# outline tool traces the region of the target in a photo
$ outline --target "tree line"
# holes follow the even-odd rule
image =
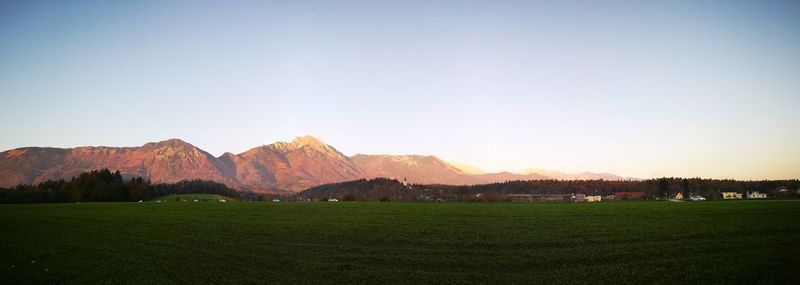
[[[510,194],[568,194],[577,193],[608,196],[620,192],[643,192],[647,198],[666,198],[681,193],[685,196],[690,195],[699,195],[712,199],[721,198],[721,192],[734,192],[743,193],[756,191],[772,195],[777,188],[784,187],[795,190],[800,188],[800,180],[774,180],[746,181],[727,179],[679,178],[672,177],[668,178],[660,178],[644,180],[542,180],[510,181],[479,185],[461,186],[439,185],[413,185],[414,188],[442,190],[466,194],[487,193]]]
[[[505,201],[508,194],[580,194],[609,196],[621,192],[641,192],[644,199],[665,199],[681,192],[686,198],[690,195],[701,195],[708,199],[721,199],[721,192],[761,192],[777,198],[797,198],[800,194],[800,180],[778,180],[742,181],[726,179],[676,178],[661,178],[645,180],[627,180],[617,181],[595,180],[545,180],[511,181],[478,185],[452,185],[406,184],[393,179],[377,178],[350,181],[316,186],[292,196],[281,196],[281,200],[324,200],[334,198],[345,201]],[[50,180],[34,185],[20,185],[9,188],[0,188],[0,203],[33,203],[139,201],[172,194],[215,194],[243,200],[269,201],[273,196],[243,191],[238,191],[220,183],[201,180],[186,180],[174,183],[155,184],[141,177],[123,178],[119,171],[111,172],[108,168],[83,173],[68,180]],[[781,186],[791,190],[781,196],[776,192]]]
[[[510,181],[478,185],[405,184],[393,179],[378,178],[369,180],[363,179],[353,181],[322,185],[310,188],[298,194],[299,198],[305,200],[326,200],[332,197],[340,200],[371,201],[506,201],[508,194],[580,194],[609,196],[622,192],[638,192],[642,194],[640,199],[667,199],[680,193],[686,197],[693,195],[699,195],[709,199],[721,199],[722,192],[760,192],[776,198],[797,198],[800,187],[800,180],[778,180],[744,181],[725,179],[679,178],[662,178],[643,180],[623,180],[619,181],[597,180],[544,180]],[[792,190],[781,195],[775,191],[782,187]]]
[[[124,179],[118,170],[113,172],[107,169],[89,171],[72,178],[68,181],[62,179],[58,180],[50,180],[34,185],[21,184],[10,188],[0,188],[0,203],[48,203],[71,202],[117,202],[146,200],[170,194],[216,194],[236,198],[240,198],[239,192],[223,184],[210,181],[198,180],[186,180],[175,183],[168,183],[154,184],[150,180],[139,177],[133,177],[129,179]]]
[[[344,201],[380,201],[403,200],[408,200],[412,199],[407,186],[394,179],[382,178],[369,179],[361,179],[352,181],[322,185],[310,188],[298,194],[298,198],[305,200],[317,200],[326,201],[330,198],[335,198]]]

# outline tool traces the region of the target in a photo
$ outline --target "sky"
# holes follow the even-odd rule
[[[487,171],[518,171],[532,166],[569,172],[594,171],[643,178],[670,176],[749,179],[800,178],[800,1],[411,1],[5,1],[0,1],[0,151],[27,146],[75,147],[88,145],[131,146],[178,137],[217,156],[304,135],[314,135],[346,154],[423,154],[472,165]]]

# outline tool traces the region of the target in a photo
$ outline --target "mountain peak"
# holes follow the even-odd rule
[[[179,146],[190,145],[190,144],[180,139],[176,138],[173,138],[161,141],[152,143],[147,143],[149,144],[153,144],[156,146]]]
[[[6,151],[3,153],[7,156],[5,157],[11,157],[20,156],[28,152],[29,148],[16,148],[18,149],[14,149]]]
[[[189,143],[177,138],[171,139],[155,142],[148,143],[138,148],[139,151],[150,152],[157,152],[158,154],[155,158],[163,158],[175,155],[181,157],[188,156],[192,157],[207,156],[211,155]]]
[[[326,144],[317,138],[309,135],[304,135],[306,136],[301,136],[297,137],[290,143],[291,145],[299,147],[307,145],[312,146],[322,146],[326,145]]]
[[[311,151],[315,151],[327,155],[331,155],[339,157],[346,157],[334,148],[328,145],[317,138],[309,135],[297,137],[290,142],[278,142],[256,148],[260,151],[277,151],[285,154],[288,153],[300,150]]]

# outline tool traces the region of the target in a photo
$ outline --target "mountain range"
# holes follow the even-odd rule
[[[82,147],[70,148],[26,147],[9,150],[0,154],[0,187],[9,187],[19,184],[33,184],[48,180],[65,179],[93,169],[107,168],[120,171],[124,177],[142,176],[156,182],[170,183],[188,179],[204,179],[223,183],[234,188],[257,192],[280,193],[293,193],[318,185],[364,178],[387,177],[411,183],[466,185],[518,180],[555,179],[563,180],[588,179],[622,180],[621,176],[605,173],[593,173],[569,174],[551,170],[529,169],[521,173],[486,173],[468,165],[457,166],[434,156],[410,155],[375,155],[357,154],[351,157],[343,154],[333,147],[311,136],[301,136],[290,142],[278,142],[253,148],[239,154],[227,153],[217,157],[182,140],[174,139],[150,143],[137,147]]]

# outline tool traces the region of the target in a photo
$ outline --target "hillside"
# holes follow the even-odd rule
[[[385,200],[389,201],[406,200],[410,200],[412,196],[405,194],[409,192],[410,188],[397,180],[382,178],[374,179],[361,179],[353,181],[342,182],[317,186],[308,189],[299,193],[299,198],[313,200],[325,200],[328,198],[337,198],[345,201],[349,200],[354,201],[374,201]]]
[[[123,177],[144,177],[156,183],[172,183],[183,180],[203,179],[226,184],[230,187],[260,193],[295,193],[317,185],[347,181],[363,178],[369,179],[381,177],[390,178],[409,183],[428,184],[471,185],[517,180],[559,179],[570,180],[587,180],[591,179],[622,180],[619,175],[594,173],[568,174],[556,171],[530,170],[522,174],[506,172],[485,173],[474,167],[463,165],[455,166],[433,155],[373,155],[359,154],[349,157],[331,146],[311,136],[301,136],[289,142],[278,142],[253,148],[238,154],[228,152],[218,157],[180,139],[172,139],[149,143],[136,147],[121,147],[91,146],[71,148],[29,147],[13,149],[0,153],[0,187],[9,187],[19,184],[35,184],[49,180],[68,179],[81,173],[97,169],[119,170]]]
[[[361,171],[349,158],[330,146],[310,136],[299,137],[291,142],[281,142],[254,148],[240,154],[225,153],[218,158],[182,140],[174,139],[151,143],[138,147],[82,147],[65,149],[32,147],[9,150],[0,154],[0,187],[9,187],[19,184],[34,184],[49,180],[66,179],[94,169],[106,168],[120,171],[124,177],[146,177],[157,183],[171,183],[183,180],[202,179],[223,183],[231,187],[259,192],[270,192],[297,191],[321,184],[355,179],[361,176]]]
[[[231,169],[212,155],[177,138],[154,143],[148,143],[140,147],[81,147],[69,149],[31,147],[14,149],[0,154],[0,187],[7,187],[22,183],[30,184],[50,180],[66,179],[91,170],[107,168],[120,171],[125,177],[146,177],[156,182],[170,183],[185,180],[200,179],[211,180],[229,184],[235,184],[234,180],[230,179]]]

